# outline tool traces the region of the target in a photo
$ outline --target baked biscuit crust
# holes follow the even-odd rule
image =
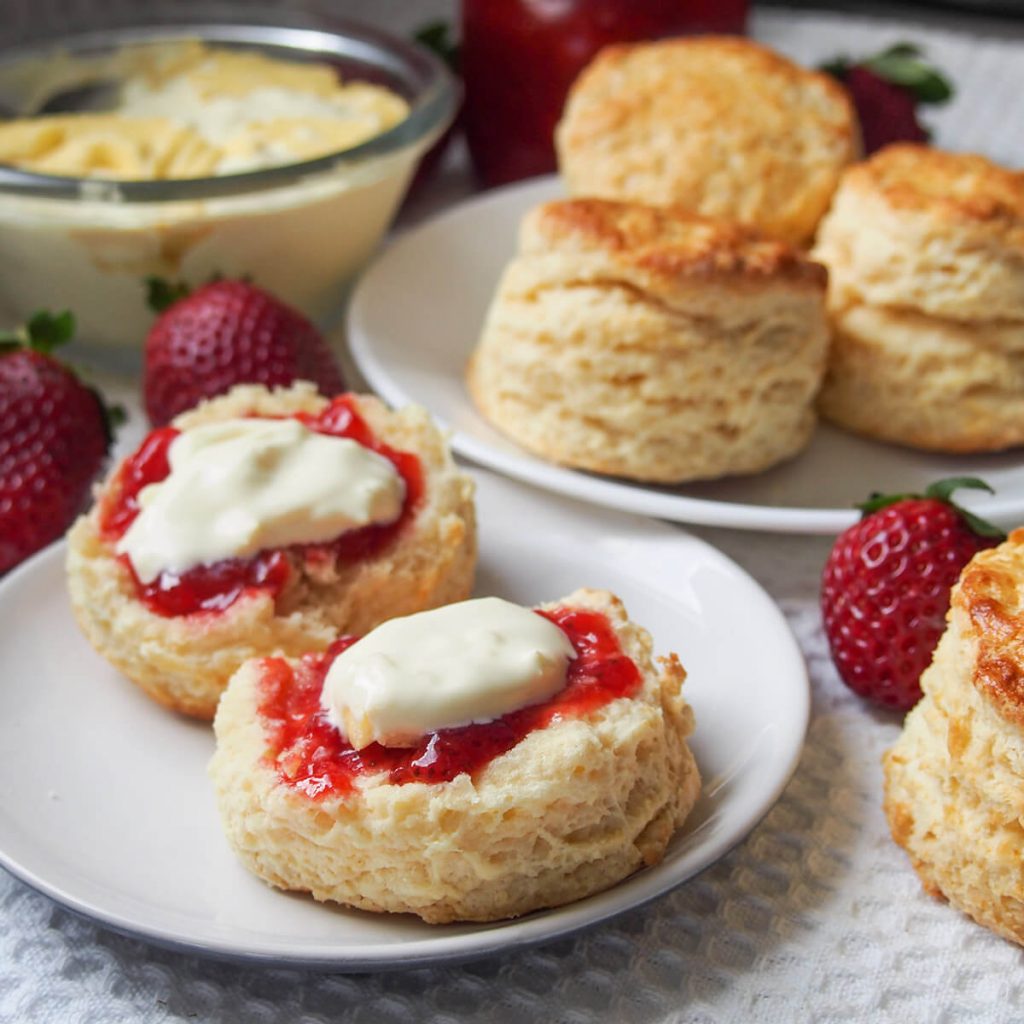
[[[929,669],[922,675],[923,698],[908,716],[901,738],[884,757],[885,809],[895,841],[906,850],[927,891],[944,898],[982,924],[1009,939],[1024,944],[1024,871],[1021,866],[1024,847],[1024,660],[1024,530],[1017,530],[1001,546],[978,553],[965,569],[953,593],[948,626]]]
[[[619,263],[622,270],[648,276],[643,283],[651,290],[659,289],[667,296],[686,293],[687,285],[710,278],[725,278],[737,283],[775,281],[804,284],[819,291],[827,282],[827,270],[793,247],[738,224],[698,215],[682,207],[666,207],[579,197],[569,201],[553,201],[537,207],[524,218],[520,234],[520,251],[524,254],[571,253],[601,253]]]
[[[830,420],[869,437],[934,451],[971,453],[1003,449],[1024,442],[1024,322],[989,324],[982,330],[967,322],[937,318],[913,311],[853,303],[832,313],[833,338],[827,371],[818,402],[819,411]]]
[[[807,243],[828,206],[842,169],[859,154],[859,131],[853,107],[844,89],[830,76],[802,68],[767,48],[741,38],[709,36],[610,46],[602,51],[573,84],[556,137],[560,168],[571,194],[668,205],[679,204],[704,214],[741,221],[793,243]]]
[[[888,147],[845,173],[830,212],[823,222],[813,256],[829,267],[828,309],[834,326],[834,341],[819,406],[823,415],[847,428],[877,438],[926,449],[953,452],[993,451],[1024,443],[1024,175],[1001,168],[980,156],[939,152],[929,147],[901,144]]]
[[[416,914],[430,923],[499,920],[570,902],[609,887],[643,866],[656,864],[699,796],[700,778],[686,739],[693,730],[693,715],[679,692],[685,673],[674,654],[654,666],[649,635],[629,620],[620,601],[603,591],[581,590],[553,604],[597,610],[610,618],[623,650],[640,668],[644,681],[637,696],[617,700],[577,718],[564,718],[532,733],[473,777],[465,773],[448,782],[389,784],[385,773],[360,778],[352,794],[311,799],[282,781],[264,759],[266,736],[258,708],[261,662],[246,663],[232,679],[214,718],[218,747],[209,767],[228,841],[246,866],[270,884],[369,911]]]
[[[377,437],[397,449],[415,452],[422,463],[425,489],[420,508],[393,544],[377,555],[347,565],[291,559],[294,572],[276,602],[266,591],[250,591],[221,612],[166,617],[152,612],[138,599],[133,579],[100,529],[102,509],[114,495],[110,485],[117,470],[98,488],[96,506],[76,522],[68,536],[68,587],[75,616],[94,649],[159,703],[194,717],[210,719],[229,677],[246,659],[274,654],[296,655],[325,648],[342,632],[366,632],[386,619],[463,599],[471,592],[477,558],[472,480],[456,469],[442,437],[423,410],[410,407],[394,413],[373,397],[359,396],[355,406]],[[317,413],[329,403],[311,385],[301,382],[287,389],[268,390],[260,386],[241,386],[176,418],[172,424],[181,429],[243,415],[287,415],[299,412]]]
[[[545,204],[527,214],[520,231],[520,252],[504,272],[467,372],[467,384],[477,406],[491,423],[525,448],[551,461],[579,468],[651,482],[670,483],[761,470],[795,454],[806,444],[815,422],[812,404],[823,374],[828,339],[824,311],[825,270],[785,243],[763,238],[754,231],[680,210],[594,199],[575,199]]]
[[[821,227],[814,255],[830,268],[830,306],[841,309],[854,302],[914,311],[938,317],[984,324],[1024,320],[1024,174],[1000,167],[980,155],[943,152],[927,146],[897,144],[885,148],[844,173],[832,207]]]

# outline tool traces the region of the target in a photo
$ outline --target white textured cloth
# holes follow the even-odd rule
[[[880,754],[898,735],[898,718],[866,707],[842,687],[828,656],[817,607],[818,576],[830,543],[826,540],[702,529],[694,531],[743,565],[781,603],[807,657],[813,682],[813,715],[803,759],[782,798],[745,842],[697,878],[656,902],[578,935],[531,951],[494,956],[466,966],[360,976],[241,966],[164,951],[80,920],[0,871],[0,1022],[58,1022],[285,1021],[295,1024],[336,1021],[445,1024],[468,1020],[498,1024],[713,1022],[847,1021],[898,1022],[1020,1021],[1024,1008],[1024,953],[924,895],[904,855],[891,843],[880,807]],[[906,37],[924,44],[960,87],[956,103],[930,116],[943,146],[979,150],[1007,162],[1024,163],[1024,133],[1014,130],[1024,112],[1024,63],[1019,42],[975,39],[963,33],[778,11],[755,18],[756,35],[802,60],[815,63],[841,51],[861,54]],[[451,196],[462,187],[448,182],[433,194]],[[445,5],[423,3],[424,17]]]

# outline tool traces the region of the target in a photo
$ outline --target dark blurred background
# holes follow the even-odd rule
[[[901,20],[918,20],[950,25],[969,17],[973,26],[982,27],[971,15],[980,16],[982,21],[992,20],[994,28],[1013,31],[1018,24],[1024,29],[1024,0],[928,0],[921,2],[884,3],[861,0],[836,0],[824,3],[819,0],[787,0],[783,3],[757,3],[752,7],[786,7],[849,11]],[[146,0],[0,0],[0,46],[71,30],[87,28],[101,11],[105,17],[121,15],[129,19],[132,13],[152,7]],[[458,0],[334,0],[328,5],[347,16],[380,24],[405,32],[439,17],[454,18]],[[193,6],[209,9],[211,0],[175,0],[175,6],[184,9]],[[274,6],[303,6],[305,0],[275,0]]]

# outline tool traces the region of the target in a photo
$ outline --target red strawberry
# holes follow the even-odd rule
[[[852,97],[860,122],[864,154],[868,155],[888,144],[901,141],[927,142],[930,134],[919,122],[917,114],[919,104],[933,104],[947,102],[953,94],[951,85],[942,74],[923,60],[921,50],[913,44],[901,43],[873,56],[856,61],[841,56],[823,66],[824,70],[843,82]]]
[[[143,389],[147,413],[154,426],[162,425],[203,399],[223,393],[238,383],[260,383],[270,386],[284,386],[300,379],[312,381],[325,396],[344,391],[344,384],[330,348],[316,329],[303,315],[252,284],[238,280],[218,280],[172,302],[154,323],[146,340]]]
[[[91,483],[101,469],[111,440],[110,419],[101,399],[69,370],[45,353],[71,336],[74,321],[68,312],[56,317],[43,313],[35,315],[23,333],[0,337],[0,574],[5,572],[31,554],[61,536],[86,503]]]
[[[923,143],[928,141],[928,134],[917,119],[917,101],[911,92],[886,80],[867,67],[856,66],[851,68],[844,79],[844,83],[854,102],[861,127],[864,154],[868,155],[891,143],[902,141]]]
[[[922,495],[875,496],[861,507],[865,516],[839,536],[826,562],[822,582],[821,601],[825,630],[834,661],[843,681],[857,693],[887,707],[908,711],[921,696],[919,681],[944,630],[951,589],[967,562],[979,551],[999,543],[1003,533],[950,502],[950,494],[960,486],[990,490],[983,482],[972,478],[955,478],[934,484]]]

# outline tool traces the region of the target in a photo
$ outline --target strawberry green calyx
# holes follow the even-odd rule
[[[191,290],[190,286],[184,281],[173,281],[157,276],[150,276],[145,278],[147,306],[155,313],[159,314],[190,294]]]
[[[952,82],[935,67],[927,62],[920,47],[912,43],[901,42],[864,59],[854,60],[846,56],[840,56],[822,65],[820,69],[843,81],[853,66],[866,68],[885,81],[907,90],[920,104],[941,104],[949,101],[954,93]]]
[[[66,310],[55,314],[48,311],[38,311],[21,327],[15,330],[0,333],[0,355],[26,347],[47,356],[55,349],[71,340],[75,330],[75,319],[70,311]]]
[[[932,499],[939,501],[955,510],[974,533],[980,536],[1005,540],[1005,532],[961,506],[953,502],[951,497],[954,491],[961,489],[981,490],[991,494],[995,493],[992,487],[982,480],[974,477],[953,477],[937,481],[927,487],[923,493],[908,493],[885,495],[878,492],[873,493],[866,501],[855,505],[861,510],[863,519],[884,508],[906,500]]]
[[[449,69],[455,73],[459,73],[460,63],[460,46],[454,41],[452,27],[450,23],[442,18],[422,26],[414,34],[415,40],[429,49],[444,62]]]

